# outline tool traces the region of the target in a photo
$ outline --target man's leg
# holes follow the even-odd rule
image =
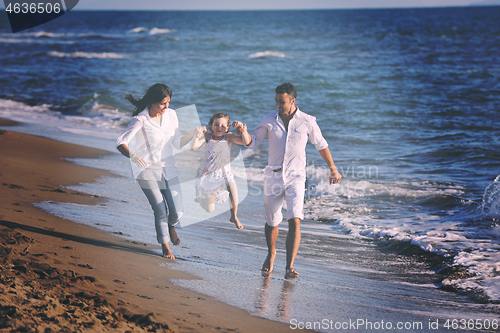
[[[300,222],[300,218],[295,218],[288,220],[289,226],[288,232],[286,240],[286,271],[285,278],[296,278],[299,274],[293,269],[293,265],[297,255],[300,244],[301,239]]]
[[[294,269],[294,263],[299,249],[301,238],[300,222],[304,217],[303,210],[305,187],[304,181],[296,181],[286,188],[287,218],[289,226],[286,242],[287,260],[285,278],[297,278],[299,274]]]
[[[265,231],[266,241],[268,249],[268,254],[262,268],[262,272],[272,272],[274,260],[276,255],[276,251],[275,247],[279,231],[279,225],[283,218],[282,209],[284,198],[284,190],[281,172],[276,173],[266,168],[264,182],[264,203],[266,218]]]
[[[266,241],[268,249],[268,254],[262,268],[262,272],[272,272],[275,258],[276,254],[276,250],[275,247],[277,239],[279,232],[279,226],[273,226],[275,227],[269,226],[266,222],[265,227],[265,231]]]

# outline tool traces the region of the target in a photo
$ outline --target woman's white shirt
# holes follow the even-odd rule
[[[163,175],[167,181],[179,175],[174,156],[174,148],[180,149],[181,133],[180,134],[178,119],[176,113],[173,109],[168,108],[161,116],[161,125],[151,118],[147,109],[135,116],[129,125],[117,140],[117,147],[125,143],[134,154],[141,156],[148,164],[150,168],[155,166],[161,167]],[[140,167],[131,162],[132,170],[135,179],[145,179],[143,175],[144,168]]]

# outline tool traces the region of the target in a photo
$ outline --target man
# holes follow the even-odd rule
[[[301,238],[300,222],[303,218],[303,205],[305,189],[306,167],[306,155],[305,150],[308,139],[318,150],[330,169],[329,183],[334,184],[340,181],[341,177],[335,166],[328,146],[314,117],[304,113],[295,105],[297,94],[295,87],[290,83],[284,83],[276,88],[275,97],[278,110],[266,115],[258,127],[251,135],[251,142],[248,147],[253,148],[261,143],[268,135],[269,145],[269,153],[268,164],[265,170],[264,189],[264,202],[266,217],[265,233],[268,250],[268,254],[262,268],[263,272],[268,273],[272,272],[276,253],[275,246],[279,231],[278,227],[282,219],[282,209],[284,198],[287,203],[287,218],[289,226],[286,241],[286,271],[285,278],[296,278],[299,274],[294,269],[293,265],[298,252]]]

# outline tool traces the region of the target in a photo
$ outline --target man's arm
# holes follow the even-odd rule
[[[325,148],[319,151],[320,155],[321,155],[327,164],[330,170],[329,180],[329,184],[334,184],[339,182],[342,177],[342,175],[338,172],[333,160],[331,153],[328,147]]]

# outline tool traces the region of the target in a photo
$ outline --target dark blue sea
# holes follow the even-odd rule
[[[297,106],[317,118],[343,180],[335,186],[327,185],[326,165],[312,144],[308,146],[308,176],[302,241],[295,267],[301,274],[296,281],[283,280],[285,261],[284,241],[286,222],[282,224],[275,270],[271,277],[262,277],[259,270],[266,255],[261,180],[268,153],[267,143],[252,151],[242,147],[233,165],[240,191],[240,219],[246,228],[240,232],[229,221],[228,205],[219,205],[216,214],[205,213],[194,202],[192,176],[200,157],[187,151],[178,152],[178,164],[183,171],[183,190],[186,212],[178,232],[183,244],[173,249],[180,261],[161,264],[202,276],[203,280],[175,281],[178,285],[199,291],[263,317],[286,322],[317,322],[326,319],[341,323],[362,318],[376,322],[395,322],[401,318],[427,326],[430,321],[451,319],[498,320],[500,312],[500,116],[500,6],[417,9],[266,11],[73,11],[39,27],[13,34],[5,13],[0,13],[0,116],[25,123],[8,129],[115,151],[115,140],[131,120],[132,107],[123,97],[125,92],[141,96],[147,87],[158,82],[167,83],[174,92],[170,106],[177,110],[184,134],[219,110],[245,123],[252,131],[264,116],[275,109],[274,88],[284,82],[292,82],[298,89]],[[51,202],[36,204],[50,213],[119,234],[133,241],[155,244],[152,212],[138,186],[132,181],[129,162],[117,153],[101,159],[72,161],[112,171],[121,177],[100,179],[94,184],[81,184],[72,188],[109,198],[106,203],[93,207]]]

